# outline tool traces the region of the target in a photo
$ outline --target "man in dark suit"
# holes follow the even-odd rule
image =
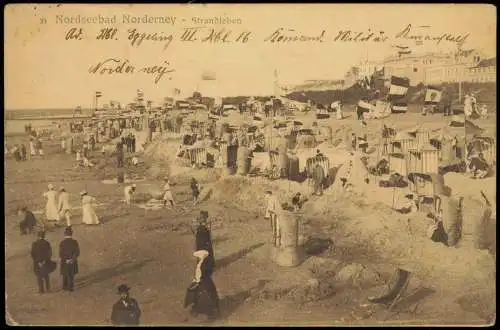
[[[24,218],[20,223],[20,231],[21,235],[31,234],[36,226],[37,221],[34,215],[31,211],[29,211],[27,207],[23,207],[22,209],[21,207],[20,214],[25,217]]]
[[[113,305],[111,316],[111,322],[115,325],[139,325],[140,321],[141,311],[138,304],[136,300],[130,297],[129,293],[130,289],[127,285],[123,284],[118,287],[118,294],[121,296],[118,302]]]
[[[74,289],[74,278],[78,271],[78,265],[77,258],[79,257],[80,251],[78,242],[74,239],[72,237],[73,232],[71,227],[67,227],[64,232],[65,238],[61,242],[59,248],[59,255],[61,263],[61,274],[63,278],[63,290],[72,292]]]
[[[208,212],[201,210],[198,219],[198,225],[196,229],[195,236],[195,251],[204,250],[208,251],[210,257],[214,258],[213,251],[213,247],[212,243],[211,232],[209,226]]]
[[[117,167],[120,168],[124,166],[124,151],[123,149],[124,145],[121,139],[120,141],[118,141],[116,145],[117,159]]]
[[[52,251],[51,246],[49,242],[45,240],[45,232],[41,231],[38,234],[38,239],[32,244],[31,251],[31,256],[33,261],[34,267],[34,272],[37,278],[39,289],[39,293],[50,292],[50,282],[49,275],[51,271],[50,267],[53,262],[51,260],[52,255]]]

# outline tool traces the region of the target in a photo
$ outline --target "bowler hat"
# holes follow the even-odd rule
[[[118,286],[118,290],[117,288],[118,294],[127,293],[130,291],[130,287],[129,287],[125,284],[120,284],[122,285]]]
[[[65,228],[64,233],[67,236],[71,236],[73,233],[72,227],[69,226]]]
[[[208,211],[202,211],[204,210],[200,211],[199,218],[200,220],[204,220],[208,219]]]

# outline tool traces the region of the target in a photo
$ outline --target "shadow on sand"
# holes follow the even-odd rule
[[[247,254],[260,247],[264,245],[264,243],[259,243],[243,249],[235,253],[229,255],[217,261],[216,262],[216,270],[222,269],[226,267],[232,263],[247,255]]]
[[[237,293],[233,295],[223,297],[220,302],[220,308],[221,314],[218,320],[223,320],[227,318],[233,314],[242,304],[256,292],[263,289],[268,282],[271,282],[268,280],[259,280],[257,285],[253,287],[243,291]]]
[[[148,259],[139,262],[133,263],[123,262],[111,267],[101,269],[91,274],[76,278],[75,288],[80,289],[86,287],[90,285],[104,281],[116,276],[120,275],[137,270],[141,268],[154,259]]]

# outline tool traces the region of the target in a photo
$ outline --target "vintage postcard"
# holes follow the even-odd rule
[[[496,8],[488,4],[198,4],[153,4],[11,4],[4,8],[5,25],[4,134],[6,322],[11,325],[221,325],[490,325],[496,322]]]

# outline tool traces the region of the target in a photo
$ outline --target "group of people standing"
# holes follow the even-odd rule
[[[65,220],[67,227],[71,226],[71,216],[70,212],[71,208],[69,200],[69,194],[64,187],[61,187],[58,193],[52,184],[48,184],[48,190],[42,195],[47,199],[45,209],[45,217],[47,222],[52,223],[56,226],[60,226],[61,219]],[[82,223],[89,225],[94,225],[100,223],[93,206],[93,202],[95,202],[95,198],[88,195],[87,191],[82,191],[80,195],[82,199]]]
[[[126,135],[121,137],[121,139],[117,142],[116,147],[117,163],[117,167],[120,168],[124,166],[124,148],[126,148],[126,151],[130,153],[135,153],[136,151],[136,138],[134,134],[130,133]]]
[[[52,259],[52,249],[51,245],[45,238],[45,231],[42,230],[38,232],[38,237],[31,247],[31,255],[33,262],[33,268],[38,284],[40,294],[51,292],[50,275],[56,269],[57,265]],[[77,240],[72,238],[73,231],[71,227],[67,227],[64,231],[64,237],[59,246],[60,272],[62,276],[63,284],[62,289],[65,291],[74,291],[74,279],[76,274],[78,274],[78,258],[80,254],[80,249]]]
[[[12,149],[11,152],[14,157],[14,159],[18,162],[27,160],[27,152],[26,147],[23,143],[20,147],[17,143]]]

